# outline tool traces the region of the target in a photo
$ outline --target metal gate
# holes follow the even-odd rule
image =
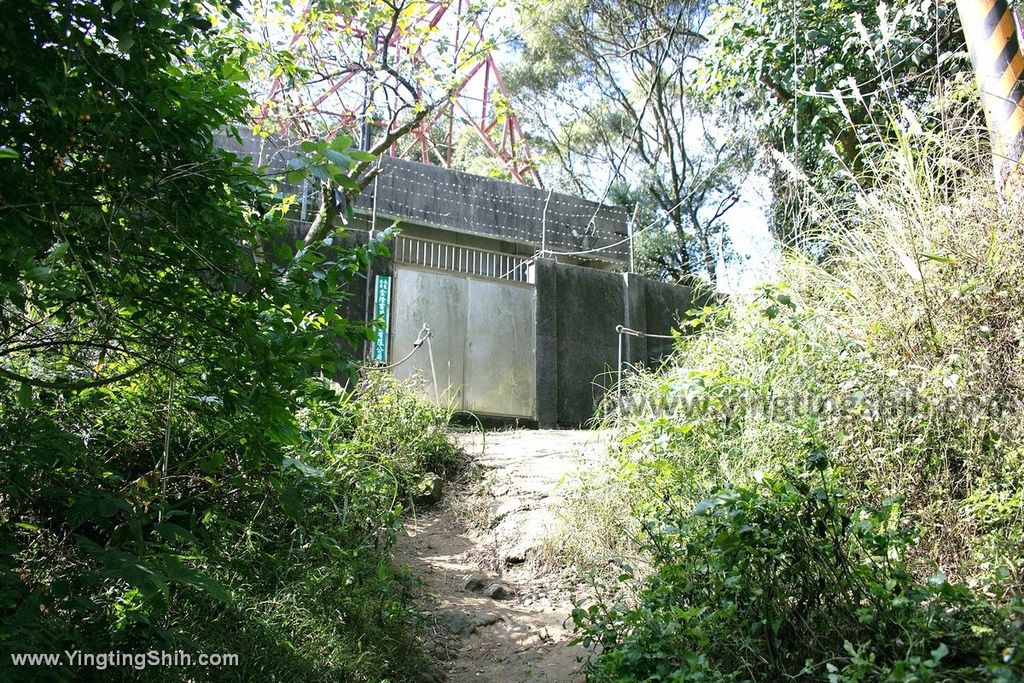
[[[396,377],[405,378],[418,377],[427,396],[457,410],[495,416],[535,418],[536,384],[535,361],[535,289],[529,281],[529,263],[520,257],[399,236],[395,248],[395,270],[391,320],[392,356],[405,356],[425,323],[431,330],[430,345],[395,369]]]

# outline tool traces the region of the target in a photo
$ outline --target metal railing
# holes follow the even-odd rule
[[[531,281],[531,260],[526,257],[451,244],[428,239],[409,237],[400,235],[396,238],[393,253],[396,262],[474,276],[525,283]]]

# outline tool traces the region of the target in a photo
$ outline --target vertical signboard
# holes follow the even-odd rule
[[[375,280],[374,317],[383,322],[382,327],[377,328],[372,354],[372,360],[381,363],[386,363],[388,358],[388,346],[390,315],[391,281],[391,277],[387,275],[377,275]]]

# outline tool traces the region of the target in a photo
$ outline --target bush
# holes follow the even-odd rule
[[[425,479],[435,476],[450,478],[460,473],[465,465],[465,457],[446,435],[446,429],[452,414],[451,410],[438,407],[420,397],[415,391],[415,385],[404,383],[387,372],[371,370],[364,375],[357,388],[358,399],[349,404],[337,427],[346,438],[337,441],[338,457],[345,458],[345,452],[358,453],[395,476],[400,495],[407,500],[420,492]]]
[[[608,418],[621,429],[619,461],[611,488],[626,519],[684,528],[686,541],[661,533],[632,540],[640,554],[650,554],[652,576],[627,578],[617,592],[639,594],[639,603],[579,622],[592,642],[604,644],[594,674],[627,680],[688,675],[704,667],[722,677],[761,678],[765,665],[780,675],[835,676],[851,680],[910,676],[964,679],[1020,675],[1019,644],[997,635],[1019,624],[1019,603],[1024,583],[1024,452],[1021,447],[1024,350],[1021,320],[1024,205],[1001,205],[978,166],[970,169],[955,140],[898,136],[896,145],[871,159],[872,176],[856,195],[830,198],[815,209],[824,226],[807,254],[787,254],[778,283],[761,287],[754,296],[694,312],[694,334],[682,337],[668,366],[630,378],[624,403]],[[826,491],[844,513],[891,516],[894,500],[905,539],[895,546],[899,561],[880,574],[875,557],[857,548],[878,539],[840,536],[841,555],[807,536],[817,523],[790,489],[810,444],[821,444],[834,468]],[[767,535],[743,552],[804,558],[785,572],[750,564],[736,551],[716,556],[732,532],[713,525],[719,514],[694,520],[680,513],[721,495],[730,514],[757,514]],[[879,586],[907,596],[914,610],[878,612],[879,622],[859,623],[858,609],[881,610]],[[750,578],[735,566],[762,572],[760,585],[747,584],[743,595],[698,592]],[[790,609],[807,598],[836,595],[788,624]],[[950,651],[930,669],[925,665],[940,642]],[[835,557],[849,558],[849,576],[833,573]],[[784,657],[772,641],[784,634],[789,645]],[[728,619],[729,629],[719,631],[704,619]],[[758,609],[735,610],[732,601],[741,597]],[[939,569],[952,583],[928,584]],[[972,633],[1011,648],[1004,653]],[[660,555],[659,544],[672,542],[676,550]],[[671,663],[658,669],[644,653]],[[679,659],[680,653],[705,657],[699,662]],[[727,657],[719,651],[727,641],[735,644]],[[769,618],[785,617],[776,633]],[[893,649],[894,629],[905,633]]]
[[[880,508],[854,509],[824,462],[824,452],[811,452],[809,470],[762,475],[748,484],[720,487],[691,511],[667,511],[646,526],[646,549],[658,569],[646,580],[632,607],[612,606],[599,602],[572,614],[585,646],[600,645],[599,653],[589,664],[588,674],[596,681],[782,680],[793,677],[811,680],[976,681],[1011,681],[1024,674],[1024,640],[1019,627],[1021,603],[1000,610],[973,595],[966,586],[949,583],[938,570],[925,582],[917,582],[903,560],[917,539],[903,525],[899,513],[903,500],[885,500]],[[628,572],[619,579],[631,584],[636,578]]]
[[[1010,572],[1014,592],[1024,587],[1024,526],[1024,457],[1020,445],[1022,396],[1019,317],[1009,311],[1024,295],[1016,281],[1004,277],[1024,264],[1024,209],[994,212],[990,194],[978,190],[952,205],[900,196],[868,202],[854,233],[837,237],[827,268],[796,257],[783,270],[788,283],[762,287],[756,298],[705,311],[694,320],[702,332],[682,340],[672,364],[664,372],[635,378],[623,416],[624,470],[651,493],[637,496],[640,508],[668,493],[691,505],[723,482],[748,480],[753,471],[795,461],[808,441],[826,444],[859,500],[876,504],[886,498],[904,494],[906,515],[921,530],[918,556],[927,564],[936,560],[953,579],[970,582],[998,570]],[[909,211],[915,212],[913,230],[897,221]],[[905,264],[901,255],[919,254]]]
[[[0,34],[0,372],[0,680],[90,677],[91,669],[11,666],[10,653],[179,650],[241,654],[241,666],[215,672],[163,667],[148,673],[160,680],[212,676],[245,680],[407,680],[424,662],[414,645],[416,616],[406,601],[408,578],[392,571],[386,551],[411,485],[445,457],[435,422],[423,440],[414,432],[430,419],[399,419],[389,426],[390,444],[362,426],[375,411],[319,378],[355,376],[351,351],[373,336],[372,326],[340,316],[354,280],[383,249],[386,230],[364,246],[351,247],[331,222],[296,242],[295,195],[280,195],[281,180],[339,183],[352,192],[352,168],[370,158],[345,135],[301,143],[301,156],[281,175],[221,149],[217,140],[232,136],[259,104],[245,88],[255,53],[240,3],[134,2],[21,0],[4,4]],[[395,386],[391,399],[408,407]],[[395,450],[403,434],[412,445]]]
[[[5,681],[87,676],[83,669],[10,668],[9,652],[111,651],[146,652],[153,649],[240,654],[240,666],[217,671],[218,678],[300,680],[410,680],[408,671],[424,671],[426,661],[416,645],[419,617],[409,601],[410,578],[392,568],[388,549],[401,522],[406,482],[416,482],[441,454],[455,458],[440,429],[445,415],[413,398],[397,383],[377,382],[375,394],[353,399],[332,382],[308,382],[296,437],[291,444],[255,443],[233,429],[216,408],[182,392],[174,402],[171,474],[162,481],[150,472],[163,447],[162,416],[149,408],[168,387],[139,380],[131,390],[82,396],[57,411],[41,413],[4,407],[0,428],[4,441],[40,450],[37,458],[14,461],[2,450],[10,484],[38,494],[6,499],[4,578],[0,591],[5,617],[1,632]],[[378,411],[371,400],[414,408],[418,420],[392,418],[389,433],[369,433],[358,422]],[[160,680],[188,679],[195,670],[161,667],[150,672]],[[103,466],[86,469],[85,447],[105,455]],[[410,437],[401,457],[384,457],[404,433]],[[422,440],[418,432],[429,421],[435,428],[431,440]],[[49,467],[33,467],[46,454]],[[82,434],[70,434],[68,425],[77,425]],[[262,462],[252,462],[251,452],[260,453]],[[266,456],[276,451],[276,465]]]

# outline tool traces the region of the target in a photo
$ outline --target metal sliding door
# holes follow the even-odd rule
[[[466,348],[464,370],[464,409],[476,413],[522,417],[534,417],[536,392],[535,354],[535,323],[534,319],[535,291],[533,286],[475,279],[469,279]]]
[[[536,377],[535,372],[535,290],[530,284],[487,279],[429,269],[396,266],[392,310],[392,357],[397,361],[407,354],[424,323],[431,329],[430,349],[423,348],[394,370],[399,378],[419,378],[421,389],[428,398],[463,411],[499,416],[535,418]]]

